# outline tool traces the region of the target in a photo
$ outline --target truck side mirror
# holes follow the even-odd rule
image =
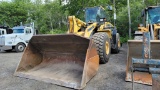
[[[39,33],[37,29],[35,35]]]

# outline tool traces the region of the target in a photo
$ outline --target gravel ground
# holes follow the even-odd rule
[[[130,90],[132,89],[132,85],[131,82],[125,82],[125,77],[126,63],[127,51],[127,47],[124,43],[119,54],[112,54],[110,58],[110,61],[106,64],[100,65],[99,71],[98,71],[96,76],[92,78],[84,89],[85,90]],[[73,90],[68,88],[67,88],[51,84],[39,81],[22,78],[17,77],[13,76],[13,74],[21,58],[22,54],[23,53],[17,53],[13,52],[7,53],[9,52],[0,52],[0,90]],[[135,84],[135,90],[150,90],[152,89],[151,86],[144,85],[140,84]]]

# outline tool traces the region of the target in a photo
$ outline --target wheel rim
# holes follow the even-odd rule
[[[24,50],[24,46],[23,45],[19,45],[18,48],[19,51],[23,51]]]
[[[108,56],[109,52],[109,44],[110,43],[106,42],[106,53]]]
[[[120,45],[120,40],[118,38],[118,48],[120,48],[121,44]]]

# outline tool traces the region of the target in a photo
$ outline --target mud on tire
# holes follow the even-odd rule
[[[105,32],[101,32],[99,33],[95,33],[92,37],[92,39],[96,45],[97,50],[99,55],[101,65],[102,64],[104,64],[108,62],[109,60],[111,49],[110,40],[108,36]]]

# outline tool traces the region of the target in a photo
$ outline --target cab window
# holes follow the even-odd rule
[[[4,33],[4,31],[2,31],[2,36]]]
[[[29,28],[26,29],[26,34],[30,34],[31,33],[31,29]]]

